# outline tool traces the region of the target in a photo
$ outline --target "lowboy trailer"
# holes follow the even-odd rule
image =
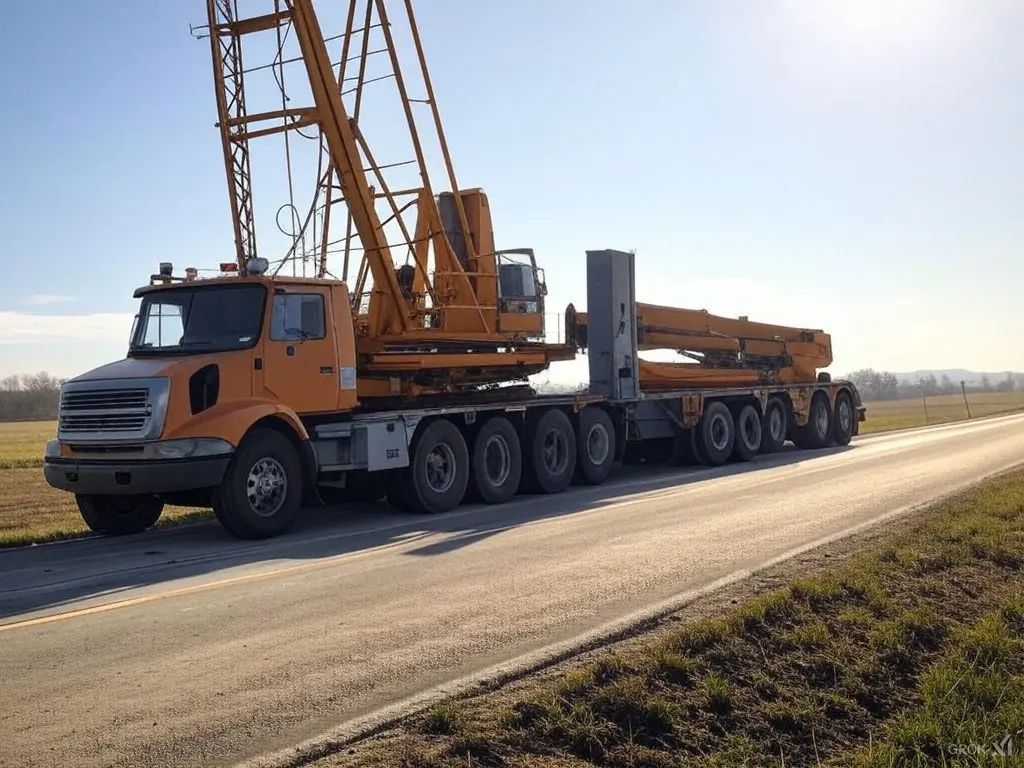
[[[86,523],[95,532],[114,535],[139,532],[155,524],[166,504],[212,508],[225,530],[240,538],[265,538],[283,533],[309,501],[387,501],[393,508],[420,513],[444,513],[469,500],[498,505],[521,493],[559,494],[575,483],[596,485],[605,481],[616,462],[698,463],[717,466],[777,451],[789,440],[802,450],[849,444],[866,412],[855,385],[820,374],[815,382],[643,391],[640,385],[633,253],[605,250],[587,252],[588,389],[578,394],[542,395],[521,387],[419,399],[364,409],[336,404],[355,403],[349,299],[343,283],[259,275],[169,284],[142,293],[143,305],[127,358],[67,381],[62,387],[57,435],[45,448],[43,472],[49,485],[73,493]],[[155,301],[172,303],[189,291],[190,323],[196,322],[206,291],[220,291],[219,303],[241,288],[250,290],[227,328],[218,328],[188,346],[189,329],[169,355],[142,343]],[[325,316],[301,311],[299,340],[280,332],[276,311],[294,294],[327,309]],[[333,408],[297,409],[289,395],[335,404]],[[241,316],[247,300],[252,308],[251,318]]]

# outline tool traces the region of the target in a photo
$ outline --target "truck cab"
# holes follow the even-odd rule
[[[308,437],[303,418],[349,413],[357,403],[355,343],[347,285],[342,281],[268,276],[266,260],[253,258],[241,274],[222,273],[219,277],[197,280],[193,269],[185,279],[175,278],[168,263],[133,295],[141,301],[125,358],[90,371],[66,382],[61,389],[57,433],[45,448],[44,473],[49,485],[74,493],[85,522],[95,531],[113,533],[140,531],[155,523],[165,502],[206,506],[220,487],[233,458],[248,439],[274,444],[278,454],[245,479],[245,501],[273,512],[282,504],[298,505],[298,497],[281,483],[288,463],[307,466]]]

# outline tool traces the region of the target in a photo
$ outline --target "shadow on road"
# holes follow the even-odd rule
[[[703,467],[619,466],[606,483],[598,487],[581,486],[555,496],[522,496],[502,506],[474,504],[435,517],[394,512],[386,503],[349,505],[305,510],[291,531],[270,541],[242,542],[231,537],[214,521],[116,538],[100,537],[0,552],[0,620],[90,599],[108,603],[127,590],[151,588],[172,580],[200,581],[206,575],[256,567],[272,567],[309,560],[337,557],[374,549],[406,547],[420,540],[424,544],[406,550],[406,556],[427,557],[442,555],[518,526],[568,515],[595,511],[638,494],[671,490],[701,481],[801,463],[857,449],[853,445],[810,452],[790,449],[746,463],[711,469]]]

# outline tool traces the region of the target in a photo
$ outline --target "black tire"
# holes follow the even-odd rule
[[[728,462],[732,454],[736,437],[735,423],[730,410],[723,402],[714,401],[707,404],[698,426],[695,445],[700,459],[710,466],[722,466]]]
[[[845,446],[849,444],[855,431],[856,421],[856,415],[851,397],[848,392],[844,391],[837,394],[833,417],[833,431],[835,444],[839,446]]]
[[[114,536],[129,535],[143,532],[157,523],[162,513],[165,503],[155,496],[147,495],[76,495],[76,502],[82,517],[88,528],[94,532]]]
[[[794,430],[793,441],[800,449],[821,449],[829,446],[832,438],[832,412],[827,394],[823,391],[818,391],[813,396],[811,401],[809,418],[807,424]]]
[[[407,496],[411,511],[423,514],[437,514],[453,510],[461,504],[465,495],[471,470],[469,451],[464,436],[454,424],[446,419],[440,418],[426,424],[414,438],[411,446],[410,463],[404,474]]]
[[[761,442],[759,450],[760,453],[775,453],[782,449],[789,432],[789,411],[784,400],[780,397],[774,396],[768,399],[762,420]]]
[[[750,461],[758,454],[762,440],[762,418],[757,408],[751,404],[746,404],[741,407],[735,420],[736,436],[731,457],[736,461]]]
[[[471,455],[472,469],[466,496],[474,500],[479,500],[487,504],[498,504],[507,502],[518,492],[522,476],[523,462],[521,442],[515,428],[505,416],[493,416],[485,421],[477,432]]]
[[[561,493],[571,485],[575,471],[577,455],[577,441],[571,422],[564,412],[556,408],[550,408],[534,420],[527,422],[526,439],[523,443],[523,460],[525,487],[532,492],[547,494]]]
[[[231,535],[241,539],[265,539],[284,533],[294,522],[300,510],[303,494],[303,472],[299,455],[288,438],[276,430],[258,427],[244,438],[229,465],[221,484],[214,490],[212,506],[219,522]]]
[[[577,457],[575,473],[575,480],[583,484],[600,485],[607,479],[613,467],[616,450],[616,436],[613,422],[606,410],[596,406],[583,408],[579,415],[579,429],[577,437]]]
[[[695,429],[688,429],[687,430],[675,436],[672,440],[672,450],[666,462],[667,465],[672,467],[691,466],[699,462],[695,449],[694,440]]]
[[[408,488],[408,474],[405,469],[400,471],[393,471],[389,473],[391,476],[388,483],[385,497],[388,503],[395,511],[402,512],[408,512],[412,511],[412,506],[410,502],[410,494]]]

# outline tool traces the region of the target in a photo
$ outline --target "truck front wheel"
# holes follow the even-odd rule
[[[108,496],[104,495],[76,495],[76,502],[84,522],[94,532],[114,536],[133,534],[142,532],[154,525],[162,514],[164,503],[155,496],[145,495]]]
[[[261,539],[280,535],[292,525],[300,509],[303,492],[301,463],[298,454],[286,436],[272,429],[261,428],[252,431],[242,442],[231,462],[221,484],[214,492],[213,509],[221,525],[233,536],[243,539]]]

